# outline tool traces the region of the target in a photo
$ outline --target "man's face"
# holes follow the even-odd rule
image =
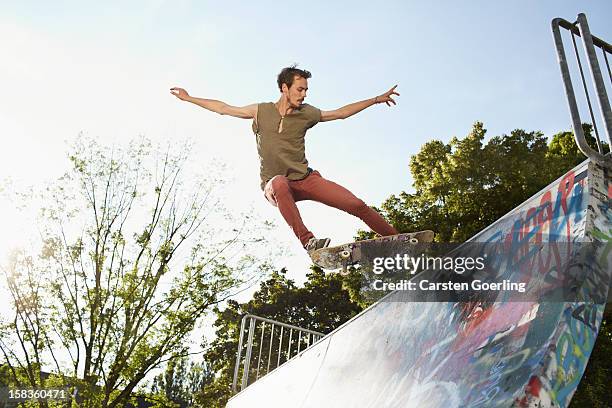
[[[288,89],[286,85],[283,85],[283,93],[287,98],[291,107],[294,108],[298,108],[303,102],[306,97],[308,86],[307,79],[299,76],[295,76],[292,86]]]

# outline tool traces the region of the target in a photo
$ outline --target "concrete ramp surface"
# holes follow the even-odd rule
[[[587,253],[572,253],[566,260],[562,256],[532,268],[529,273],[543,280],[558,279],[571,270],[579,270],[585,275],[576,290],[581,293],[581,301],[556,301],[537,299],[517,301],[507,296],[485,301],[473,299],[469,302],[411,302],[409,291],[394,292],[322,339],[321,341],[237,394],[228,403],[227,407],[445,407],[563,407],[568,405],[586,367],[601,322],[611,275],[612,233],[611,184],[608,172],[594,163],[585,162],[474,237],[471,241],[511,243],[539,231],[544,241],[551,239],[564,242],[590,242]],[[504,277],[514,281],[525,280],[525,265],[504,271]]]

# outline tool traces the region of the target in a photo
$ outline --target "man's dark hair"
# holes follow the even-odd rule
[[[283,68],[279,75],[278,74],[277,83],[279,88],[282,92],[282,83],[287,84],[287,87],[290,88],[294,81],[295,76],[301,77],[305,79],[309,79],[311,77],[311,73],[309,71],[300,69],[297,68],[297,64],[291,65],[293,66]]]

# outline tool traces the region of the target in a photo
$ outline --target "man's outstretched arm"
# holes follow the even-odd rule
[[[389,107],[391,104],[396,105],[393,95],[401,95],[395,91],[397,84],[388,91],[376,97],[353,103],[331,111],[321,111],[321,121],[329,121],[339,119],[344,119],[349,117],[375,104],[382,103],[386,103]]]
[[[190,102],[208,110],[223,115],[229,115],[235,117],[247,119],[251,119],[255,117],[257,112],[257,104],[253,104],[241,107],[232,106],[224,102],[216,100],[193,97],[188,94],[187,91],[182,88],[174,87],[169,91],[178,98],[184,101]]]

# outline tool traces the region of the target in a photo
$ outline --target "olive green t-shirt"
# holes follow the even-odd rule
[[[317,124],[321,118],[321,110],[307,104],[302,104],[299,108],[282,118],[273,102],[258,104],[257,116],[253,124],[253,130],[256,136],[257,146],[260,162],[261,189],[273,177],[279,175],[285,176],[290,180],[301,180],[309,174],[308,162],[305,156],[305,135],[307,130]],[[282,119],[282,128],[279,130]]]

